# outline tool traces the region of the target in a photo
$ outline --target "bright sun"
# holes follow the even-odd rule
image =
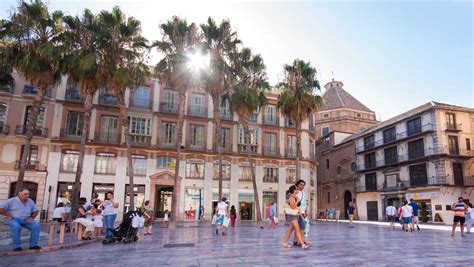
[[[207,68],[209,65],[209,63],[210,59],[208,54],[204,55],[203,55],[200,53],[196,53],[192,54],[189,54],[189,59],[188,66],[191,70],[196,71]]]

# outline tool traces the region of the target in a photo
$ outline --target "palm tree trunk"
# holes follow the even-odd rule
[[[129,188],[128,192],[129,196],[129,211],[135,210],[134,203],[134,173],[132,156],[130,136],[130,123],[126,111],[126,107],[124,97],[123,95],[119,97],[120,113],[120,117],[124,133],[127,150],[127,173],[129,177]]]
[[[296,181],[300,180],[301,178],[301,169],[300,165],[301,149],[301,136],[302,132],[301,125],[301,121],[297,120],[296,121]]]
[[[89,133],[90,120],[91,116],[92,106],[93,108],[92,102],[93,94],[86,94],[84,105],[85,109],[84,120],[83,122],[81,139],[78,160],[77,167],[75,175],[75,182],[74,182],[71,202],[71,210],[73,218],[75,218],[77,214],[79,206],[78,202],[80,195],[80,184],[83,168],[83,163],[85,155],[85,149],[87,140]]]
[[[179,210],[178,212],[180,193],[180,186],[181,184],[179,178],[179,173],[181,153],[181,145],[183,134],[183,128],[185,112],[186,88],[180,90],[179,95],[179,114],[177,126],[176,137],[176,161],[174,178],[173,197],[172,196],[171,216],[170,220],[175,222],[179,221]]]
[[[249,162],[251,171],[252,178],[252,182],[254,193],[255,206],[256,210],[257,222],[257,226],[263,227],[261,210],[260,208],[260,204],[258,196],[258,191],[257,187],[256,178],[253,161],[251,156],[252,154],[250,142],[250,133],[248,123],[248,116],[243,116],[242,122],[243,124],[244,129],[245,137],[247,141],[247,161]]]
[[[218,198],[219,202],[222,199],[223,195],[223,174],[222,163],[223,157],[221,148],[221,144],[222,134],[220,130],[221,128],[221,122],[219,104],[219,96],[213,98],[213,114],[215,122],[215,130],[214,147],[216,150],[218,154],[219,160],[219,177],[218,194]]]
[[[23,187],[23,182],[29,156],[31,144],[33,138],[33,134],[36,127],[37,120],[44,97],[47,88],[38,88],[37,93],[33,101],[32,112],[30,119],[28,119],[27,124],[27,130],[25,144],[23,149],[23,153],[21,158],[19,172],[15,190],[15,194],[16,196]]]

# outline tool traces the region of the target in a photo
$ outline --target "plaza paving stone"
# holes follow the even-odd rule
[[[59,251],[18,256],[0,257],[1,266],[81,266],[160,266],[164,265],[181,266],[277,266],[309,266],[313,265],[336,266],[413,266],[418,265],[427,266],[474,266],[474,234],[461,237],[458,232],[454,239],[448,231],[431,230],[409,233],[403,232],[399,229],[394,232],[385,226],[364,224],[357,224],[355,228],[349,229],[346,223],[313,223],[308,241],[314,245],[306,251],[298,247],[286,248],[280,246],[286,228],[282,224],[276,229],[260,229],[255,227],[253,222],[245,222],[230,230],[226,236],[216,236],[214,228],[207,224],[184,223],[173,229],[154,227],[154,235],[141,238],[137,243],[105,245],[94,243],[85,246]],[[194,247],[183,247],[165,248],[166,244],[194,244]]]

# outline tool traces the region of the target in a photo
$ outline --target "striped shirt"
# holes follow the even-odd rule
[[[467,207],[465,203],[463,202],[457,202],[454,206],[454,210],[455,214],[453,215],[458,216],[464,217],[465,216],[465,212]]]

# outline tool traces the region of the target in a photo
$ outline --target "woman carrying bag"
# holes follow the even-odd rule
[[[287,200],[288,204],[285,208],[285,214],[287,215],[287,219],[289,224],[289,227],[285,235],[282,245],[283,247],[288,248],[292,246],[288,244],[288,240],[294,229],[298,241],[301,245],[302,249],[306,249],[310,246],[307,244],[305,244],[303,238],[301,234],[301,230],[299,226],[298,221],[299,216],[301,216],[300,209],[298,206],[298,198],[297,196],[299,191],[296,188],[296,186],[292,185],[287,192]]]

